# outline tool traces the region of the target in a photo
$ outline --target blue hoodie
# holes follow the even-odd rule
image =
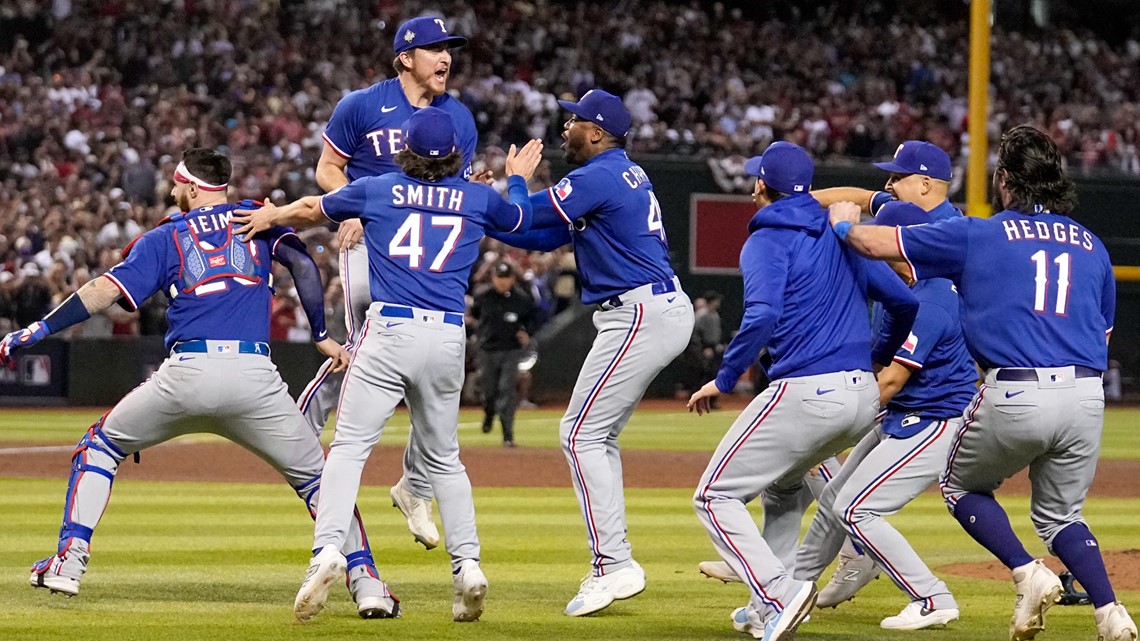
[[[907,337],[918,310],[918,301],[908,287],[883,263],[864,259],[842,245],[828,227],[827,213],[814,198],[807,194],[788,196],[759,210],[748,224],[750,234],[741,251],[740,264],[744,279],[745,312],[739,332],[731,341],[715,381],[719,391],[728,393],[765,346],[773,359],[768,375],[773,380],[852,370],[870,370],[872,360],[886,366]],[[883,325],[873,347],[867,297],[882,303],[892,321]]]

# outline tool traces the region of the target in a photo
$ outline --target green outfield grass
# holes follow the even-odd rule
[[[587,567],[584,530],[570,489],[477,489],[476,498],[485,569],[491,585],[484,621],[466,626],[450,622],[450,573],[444,551],[427,552],[413,543],[398,513],[389,506],[385,488],[366,487],[360,503],[384,574],[406,606],[406,616],[396,621],[359,620],[345,590],[335,588],[327,611],[308,626],[292,622],[291,603],[306,567],[312,528],[296,498],[282,485],[121,482],[94,542],[94,556],[80,595],[71,600],[26,586],[27,566],[54,550],[64,480],[0,480],[0,505],[4,518],[0,542],[0,639],[38,641],[54,639],[109,640],[302,640],[372,638],[421,639],[743,639],[727,621],[732,608],[747,601],[744,588],[702,578],[695,565],[715,554],[691,508],[689,492],[678,490],[635,490],[628,493],[630,538],[650,580],[646,593],[586,619],[570,619],[560,613]],[[1014,594],[1010,583],[945,577],[963,608],[963,618],[945,630],[893,634],[878,629],[878,621],[906,604],[902,594],[884,578],[873,583],[852,603],[816,614],[799,632],[800,639],[862,639],[995,640],[1004,640]],[[988,555],[961,532],[934,496],[922,496],[894,520],[931,564],[988,560]],[[1138,501],[1095,499],[1086,508],[1105,550],[1134,546]],[[1095,639],[1090,607],[1054,608],[1044,640]],[[1017,517],[1014,522],[1034,553],[1043,552],[1029,529],[1025,498],[1003,500]],[[1122,592],[1124,601],[1140,605],[1140,592]]]
[[[644,449],[679,451],[712,451],[737,415],[739,410],[721,410],[702,418],[685,411],[683,402],[677,401],[675,411],[637,411],[621,437],[622,447],[627,450]],[[93,421],[106,410],[87,409],[83,410],[12,410],[0,413],[0,448],[6,443],[74,444]],[[1101,456],[1107,459],[1140,459],[1140,408],[1111,407],[1107,410]],[[558,408],[519,412],[517,416],[517,440],[527,446],[558,447],[558,423],[563,411]],[[481,409],[465,409],[460,416],[460,439],[463,447],[502,446],[498,429],[488,436],[480,433]],[[388,423],[381,443],[401,445],[405,442],[410,425],[407,413],[401,410]],[[202,441],[218,439],[209,435],[194,435],[183,438]],[[332,429],[325,429],[324,441],[331,440]]]

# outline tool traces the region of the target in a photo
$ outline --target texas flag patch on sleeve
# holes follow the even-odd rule
[[[554,192],[559,200],[563,201],[572,194],[572,187],[569,177],[563,179],[554,187]]]
[[[906,340],[901,346],[909,352],[913,354],[917,346],[918,342],[918,338],[912,331]]]

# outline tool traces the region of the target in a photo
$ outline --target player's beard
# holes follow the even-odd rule
[[[1002,197],[1002,192],[999,186],[999,179],[998,172],[995,171],[992,179],[991,192],[991,205],[994,213],[1004,211],[1006,207]]]
[[[175,197],[176,204],[181,212],[189,212],[191,208],[190,206],[189,197],[185,190],[184,190]]]

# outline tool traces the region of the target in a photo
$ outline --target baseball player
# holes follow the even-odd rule
[[[570,403],[560,423],[560,437],[587,529],[587,540],[593,558],[591,569],[564,610],[569,617],[591,614],[645,590],[645,572],[633,558],[627,533],[620,452],[617,440],[649,384],[688,344],[694,321],[693,307],[669,264],[668,247],[659,204],[646,171],[629,159],[623,147],[632,118],[618,97],[597,88],[585,93],[578,102],[558,101],[571,115],[564,127],[562,150],[568,163],[580,165],[554,186],[532,196],[538,229],[522,238],[493,235],[504,242],[529,249],[549,250],[572,242],[582,287],[582,302],[598,307],[592,318],[598,333],[582,367]]]
[[[0,363],[11,361],[11,353],[86,319],[119,300],[132,310],[160,290],[170,299],[165,344],[171,355],[151,378],[132,391],[85,433],[74,454],[57,554],[34,564],[29,583],[74,597],[88,563],[91,537],[109,501],[111,487],[120,463],[130,455],[185,433],[214,432],[249,449],[277,469],[305,502],[311,514],[316,514],[324,456],[321,444],[296,407],[269,356],[270,262],[274,258],[289,268],[307,314],[318,349],[333,360],[333,369],[344,368],[348,354],[325,334],[323,292],[318,269],[292,230],[272,228],[245,243],[234,236],[229,218],[238,205],[225,202],[231,166],[226,156],[208,149],[190,149],[175,170],[172,195],[182,211],[133,241],[124,251],[125,259],[99,278],[89,282],[40,322],[5,337],[0,345]],[[363,618],[399,616],[399,602],[379,578],[362,525],[353,510],[349,532],[342,545],[351,593]]]
[[[827,230],[825,212],[808,193],[815,168],[804,149],[781,141],[746,163],[746,172],[758,178],[753,197],[760,209],[749,224],[750,235],[740,255],[745,285],[745,314],[740,330],[728,347],[718,377],[693,394],[687,406],[701,414],[708,413],[710,398],[729,391],[764,346],[773,359],[768,374],[773,383],[750,404],[725,435],[701,478],[693,500],[696,510],[721,556],[748,585],[753,597],[749,605],[733,612],[734,628],[771,641],[789,639],[816,601],[815,584],[794,580],[761,536],[745,505],[770,487],[798,486],[807,470],[861,438],[879,408],[871,361],[886,365],[908,334],[918,306],[915,296],[884,265],[867,262],[845,250]],[[883,302],[893,321],[884,325],[873,348],[865,294]]]
[[[873,427],[848,456],[837,476],[828,483],[819,501],[820,506],[799,550],[795,577],[804,580],[818,580],[849,534],[912,600],[901,612],[880,622],[884,629],[915,630],[948,623],[958,618],[959,608],[944,582],[936,578],[898,531],[881,517],[896,512],[936,482],[944,467],[953,435],[962,424],[961,414],[976,391],[976,370],[961,334],[958,297],[949,280],[939,278],[912,283],[905,263],[895,261],[890,265],[910,286],[921,304],[911,332],[891,363],[877,374],[880,402],[885,408]],[[893,201],[883,206],[874,222],[887,227],[933,223],[931,215],[915,204]],[[884,313],[878,304],[874,312],[878,321]]]
[[[1100,373],[1107,367],[1107,346],[1115,311],[1115,280],[1108,254],[1098,237],[1068,216],[1077,203],[1074,185],[1063,171],[1062,158],[1052,139],[1030,126],[1017,126],[1003,135],[993,181],[994,217],[987,219],[964,217],[927,225],[893,229],[857,224],[859,206],[847,202],[830,207],[835,232],[864,256],[907,261],[912,279],[950,278],[961,292],[963,332],[972,355],[985,372],[984,382],[964,414],[965,422],[956,435],[939,485],[951,511],[967,532],[1010,568],[1018,595],[1010,627],[1011,640],[1031,639],[1044,628],[1044,614],[1063,592],[1059,578],[1025,551],[993,493],[1005,479],[1028,465],[1031,479],[1031,517],[1037,533],[1087,590],[1096,609],[1094,619],[1100,640],[1135,640],[1137,628],[1111,587],[1098,545],[1080,512],[1095,471],[1103,422],[1104,399]]]
[[[468,176],[477,141],[474,118],[464,105],[445,92],[452,61],[450,50],[465,45],[468,40],[450,33],[442,19],[423,16],[408,20],[397,28],[393,43],[396,77],[347,94],[337,105],[324,133],[325,146],[317,166],[316,181],[328,193],[358,178],[400,171],[394,158],[404,147],[402,127],[411,115],[424,106],[435,106],[451,115],[458,132],[458,144],[462,154],[464,178]],[[338,236],[341,244],[340,269],[344,291],[350,352],[358,342],[369,304],[368,251],[361,239],[361,222],[350,218],[339,225]],[[390,491],[392,502],[404,514],[415,539],[430,550],[439,545],[439,534],[432,516],[432,490],[417,452],[415,430],[411,431],[404,458],[404,476]],[[325,362],[298,399],[299,407],[318,432],[339,400],[344,374],[330,371],[331,361]]]
[[[939,147],[926,141],[908,140],[899,145],[892,161],[873,164],[879,168],[888,171],[890,175],[882,192],[850,187],[842,187],[813,190],[812,195],[825,207],[836,202],[849,201],[864,204],[863,210],[875,217],[886,206],[902,202],[916,205],[928,213],[934,221],[961,216],[961,212],[949,202],[948,197],[952,166],[949,156]],[[882,572],[872,556],[865,555],[862,548],[848,539],[839,552],[839,566],[827,584],[820,590],[816,607],[833,607],[854,597],[856,593]]]
[[[308,226],[360,216],[364,222],[365,240],[369,247],[369,277],[372,301],[343,388],[335,434],[324,472],[325,498],[317,513],[313,558],[293,606],[299,620],[310,620],[323,608],[329,585],[346,565],[340,550],[347,535],[364,464],[400,400],[406,400],[429,480],[437,495],[453,571],[453,619],[462,622],[479,619],[488,585],[479,563],[480,554],[470,482],[459,458],[457,431],[466,339],[463,326],[466,287],[485,230],[524,231],[530,226],[531,208],[525,184],[541,159],[542,142],[533,139],[517,153],[513,145],[507,157],[510,204],[489,186],[464,180],[459,174],[466,161],[459,150],[452,118],[443,110],[427,106],[410,115],[402,135],[407,147],[395,157],[403,171],[362,178],[322,197],[308,197],[281,208],[267,207],[234,219],[245,224],[238,233],[252,233],[286,223]]]

